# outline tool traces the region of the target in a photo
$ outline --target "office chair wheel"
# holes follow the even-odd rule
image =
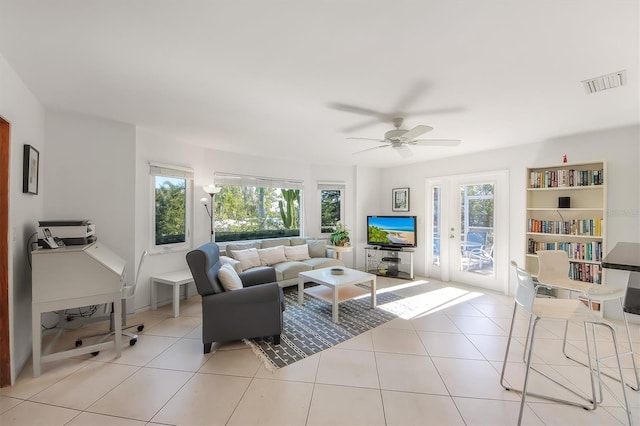
[[[129,342],[130,346],[134,346],[136,344],[137,340],[138,339],[131,339]]]
[[[138,326],[137,329],[138,332],[142,332],[144,328],[144,324],[143,326],[142,324]]]
[[[95,357],[96,356],[101,352],[99,351],[94,351],[96,352],[91,352],[91,355]]]
[[[82,340],[76,340],[75,345],[75,347],[78,347],[82,346],[83,342]]]

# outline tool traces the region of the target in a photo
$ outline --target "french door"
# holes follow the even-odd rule
[[[508,171],[497,171],[485,173],[434,178],[427,181],[426,207],[427,215],[427,257],[426,262],[428,275],[443,281],[451,281],[495,291],[508,293]]]

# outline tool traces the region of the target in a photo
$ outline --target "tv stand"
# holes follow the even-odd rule
[[[409,248],[388,248],[377,246],[367,246],[365,249],[365,268],[366,272],[380,276],[384,276],[405,279],[414,279],[414,271],[413,260],[414,250]]]

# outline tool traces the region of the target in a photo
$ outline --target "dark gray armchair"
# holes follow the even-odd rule
[[[282,290],[276,282],[275,271],[271,268],[260,268],[254,271],[247,271],[239,274],[244,288],[226,292],[216,275],[222,265],[219,259],[219,246],[214,243],[207,243],[187,253],[186,258],[198,291],[202,298],[202,330],[204,353],[209,353],[213,342],[272,336],[275,344],[279,344],[283,321],[284,297]]]

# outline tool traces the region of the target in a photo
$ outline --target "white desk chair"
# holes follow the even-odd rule
[[[139,333],[144,330],[144,324],[141,323],[127,326],[126,323],[126,316],[127,312],[126,305],[126,300],[134,295],[139,279],[141,270],[149,251],[144,250],[139,261],[135,280],[133,285],[127,286],[125,282],[121,289],[122,297],[122,335],[126,335],[130,338],[129,343],[132,346],[136,344],[138,338],[137,334],[124,331],[135,327]],[[110,324],[109,331],[105,333],[99,333],[85,336],[76,340],[75,345],[77,348],[83,344],[83,339],[94,337],[103,336],[100,340],[103,341],[114,335],[113,309],[112,308],[110,318]],[[100,352],[93,352],[92,355],[96,356]]]
[[[534,284],[531,275],[526,271],[518,267],[516,263],[512,261],[517,275],[517,286],[515,292],[515,303],[500,380],[500,384],[507,390],[521,393],[521,401],[518,422],[519,426],[522,422],[523,414],[526,396],[530,395],[557,402],[581,407],[588,410],[593,410],[597,408],[595,383],[594,376],[598,379],[599,384],[610,390],[600,377],[599,361],[596,355],[595,360],[596,364],[595,369],[591,364],[590,348],[587,329],[588,325],[601,325],[610,331],[614,344],[620,377],[622,378],[622,367],[618,352],[615,328],[588,308],[580,300],[568,299],[556,299],[536,298],[537,288]],[[592,400],[588,399],[545,374],[531,365],[536,333],[536,328],[539,322],[544,319],[574,321],[582,323],[584,327],[589,371],[591,382]],[[525,349],[526,371],[522,390],[515,389],[505,383],[504,378],[518,306],[523,309],[530,315],[532,322],[527,339],[528,347],[528,353]],[[543,376],[574,394],[590,404],[585,405],[544,395],[527,392],[529,373],[532,369]],[[624,402],[618,401],[625,409],[630,426],[632,421],[624,382],[621,378]]]
[[[587,301],[589,308],[593,308],[593,301],[603,302],[607,300],[618,300],[620,305],[626,333],[629,350],[621,354],[621,356],[631,356],[635,378],[635,383],[628,385],[633,389],[637,391],[640,387],[640,382],[634,356],[631,336],[625,311],[623,305],[626,292],[626,288],[619,289],[603,284],[596,284],[574,280],[569,277],[570,262],[567,253],[562,250],[537,250],[539,268],[537,279],[541,285],[565,290],[580,293]],[[568,322],[565,326],[563,349],[563,353],[567,358],[582,363],[570,357],[566,352],[566,343],[568,327]],[[595,349],[597,352],[597,345]],[[600,358],[603,360],[607,358]]]

